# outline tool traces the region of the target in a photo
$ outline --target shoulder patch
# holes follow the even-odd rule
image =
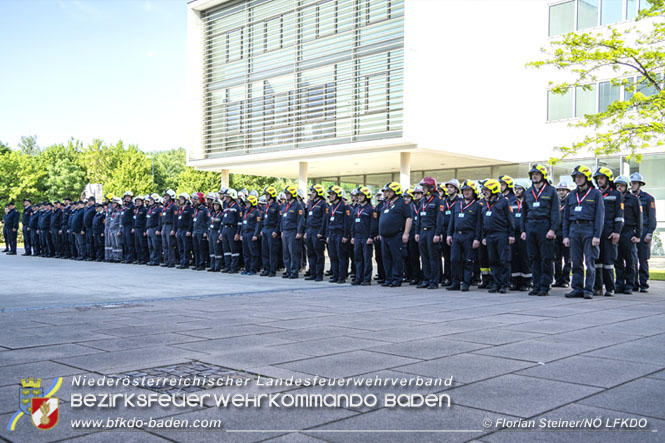
[[[621,210],[624,210],[624,203],[622,203],[624,202],[620,203]]]
[[[513,211],[514,213],[513,208],[512,206],[508,206],[509,209],[512,214]]]
[[[374,219],[375,218],[379,217],[378,216],[378,215],[375,211],[373,214]]]
[[[349,216],[350,214],[350,210],[347,209],[346,211],[346,215]]]
[[[442,204],[439,206],[440,212],[444,212],[444,205]]]
[[[655,202],[653,201],[651,201],[651,208],[654,209],[655,209]]]
[[[302,215],[303,214],[303,210],[301,209],[299,209],[298,212],[299,215]]]

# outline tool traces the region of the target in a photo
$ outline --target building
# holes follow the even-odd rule
[[[302,189],[310,182],[337,183],[347,187],[365,185],[378,189],[393,179],[407,186],[429,174],[439,179],[458,178],[480,179],[501,174],[524,178],[532,162],[545,162],[554,155],[553,148],[580,138],[585,132],[567,126],[578,115],[605,106],[625,92],[604,80],[591,91],[574,91],[562,97],[548,93],[547,82],[565,74],[525,68],[525,63],[542,58],[541,50],[554,36],[577,29],[629,25],[646,0],[439,0],[191,0],[188,5],[188,55],[191,141],[188,147],[188,164],[200,169],[223,171],[223,182],[230,172],[297,179]],[[553,180],[567,177],[573,165],[583,161],[591,167],[605,163],[618,174],[639,171],[645,175],[648,190],[658,198],[658,216],[665,220],[665,176],[656,172],[665,165],[665,152],[648,152],[640,165],[621,156],[565,161],[552,168]]]

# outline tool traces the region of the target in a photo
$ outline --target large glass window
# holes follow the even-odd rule
[[[599,112],[604,112],[608,109],[609,105],[616,101],[620,100],[620,86],[612,85],[610,81],[599,83]]]
[[[570,1],[549,7],[549,36],[554,36],[567,33],[574,31],[575,11],[575,1]]]
[[[624,0],[602,0],[601,9],[601,25],[605,25],[614,23],[618,22],[622,20],[622,14],[623,4]]]
[[[626,10],[625,19],[630,20],[635,18],[637,14],[637,6],[638,0],[626,0]]]
[[[205,24],[205,133],[203,139],[207,156],[246,153],[314,146],[336,142],[343,143],[401,136],[403,91],[403,30],[404,0],[314,0],[303,2],[288,0],[253,0],[245,2],[228,2],[204,12],[202,16]]]
[[[587,114],[596,114],[596,100],[597,92],[594,84],[586,91],[584,87],[577,86],[576,89],[575,117],[582,117]]]
[[[581,30],[593,27],[598,26],[598,19],[599,9],[598,0],[578,0],[578,18],[577,29]]]
[[[565,94],[555,94],[550,91],[548,93],[548,120],[550,121],[571,118],[573,117],[573,93],[571,88]]]

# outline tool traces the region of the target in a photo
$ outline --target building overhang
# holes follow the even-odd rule
[[[382,173],[400,172],[400,153],[410,153],[410,171],[448,169],[509,164],[510,162],[494,159],[419,147],[417,144],[400,141],[378,145],[375,143],[353,143],[345,145],[335,145],[252,154],[196,160],[190,159],[187,164],[198,169],[216,171],[227,170],[231,173],[288,178],[299,178],[299,162],[307,162],[309,177],[328,177]]]

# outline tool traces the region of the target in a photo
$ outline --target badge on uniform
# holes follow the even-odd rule
[[[182,217],[183,216],[178,216],[179,221]]]
[[[330,218],[330,221],[334,221],[335,219],[334,215],[333,217],[332,215]]]
[[[458,216],[458,218],[464,218],[465,213],[464,215],[464,213],[459,213]]]
[[[310,216],[314,215],[313,214],[313,211],[309,211],[308,214]]]
[[[533,205],[534,208],[536,208],[540,207],[540,202],[534,202]]]
[[[356,218],[355,221],[357,223],[358,223],[362,220],[360,218]]]
[[[451,211],[450,210],[446,210],[445,213],[445,215],[450,215],[451,213]]]
[[[515,216],[517,218],[521,218],[522,213],[521,215],[521,213],[516,213]]]
[[[581,212],[582,210],[582,206],[576,206],[574,210],[576,212]]]
[[[427,212],[425,211],[423,211],[421,212],[420,213],[421,216],[426,216],[427,214]]]
[[[285,213],[282,215],[284,219],[285,218],[287,217],[287,213]]]
[[[243,224],[247,224],[247,220],[243,220]]]
[[[387,213],[389,212],[389,209],[386,209],[382,212]]]
[[[492,215],[492,211],[486,211],[486,215],[485,213],[486,216],[490,216]]]

